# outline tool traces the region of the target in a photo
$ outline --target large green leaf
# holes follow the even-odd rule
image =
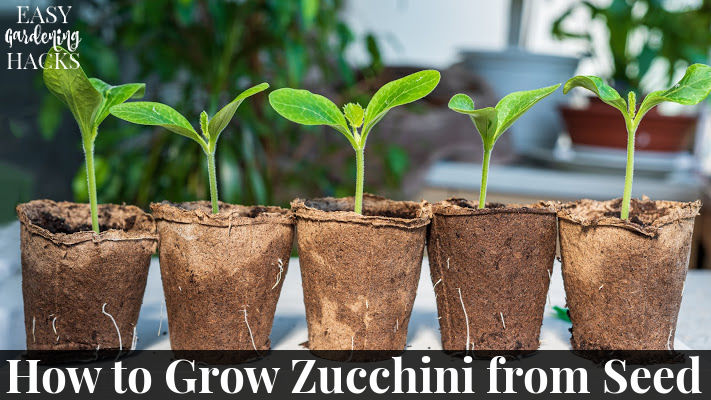
[[[269,101],[273,109],[282,116],[287,119],[294,122],[305,125],[327,125],[332,127],[344,134],[353,145],[355,144],[353,136],[348,127],[344,116],[336,105],[326,97],[312,93],[307,90],[294,89],[288,88],[284,88],[273,91],[269,95]]]
[[[684,105],[694,105],[699,103],[705,99],[711,91],[711,67],[703,64],[693,64],[687,68],[685,74],[678,83],[671,88],[666,90],[655,91],[646,96],[641,105],[637,117],[638,120],[651,109],[662,102],[673,102]]]
[[[94,123],[96,127],[108,116],[112,107],[132,98],[141,98],[145,93],[145,83],[131,83],[115,86],[113,86],[96,78],[88,78],[93,86],[102,96],[102,102],[94,118]]]
[[[220,134],[227,126],[234,115],[237,109],[246,98],[263,91],[270,87],[268,83],[262,83],[245,90],[239,94],[235,99],[220,110],[210,119],[208,128],[210,140],[216,142]]]
[[[56,46],[50,49],[46,56],[43,73],[43,79],[48,89],[68,107],[79,125],[82,136],[86,139],[91,137],[94,126],[94,116],[102,103],[102,97],[98,90],[93,86],[80,66],[72,69],[73,64],[70,60],[70,53],[62,47]]]
[[[187,119],[174,109],[166,105],[155,102],[130,102],[117,105],[111,108],[110,113],[119,118],[132,123],[153,126],[160,126],[178,134],[185,136],[194,140],[200,144],[205,149],[208,145],[200,136],[190,124]]]
[[[440,78],[440,73],[435,70],[423,70],[409,75],[386,84],[378,90],[369,102],[366,108],[364,117],[363,140],[366,140],[368,134],[374,125],[381,120],[388,111],[394,107],[410,103],[422,98],[432,92],[439,82]]]
[[[497,126],[494,140],[498,139],[513,123],[534,105],[541,100],[551,94],[560,87],[560,83],[547,87],[526,91],[513,92],[507,95],[500,100],[495,107],[497,116]]]
[[[628,114],[627,102],[622,98],[616,90],[605,83],[601,78],[594,76],[580,76],[576,76],[570,79],[565,83],[563,91],[566,95],[573,87],[581,87],[589,90],[596,94],[603,102],[616,108],[622,112],[626,117]]]

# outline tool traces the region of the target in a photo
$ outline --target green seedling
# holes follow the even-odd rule
[[[569,323],[571,322],[568,309],[558,306],[553,306],[552,308],[555,314],[555,317],[561,320],[565,321]]]
[[[625,180],[620,218],[624,220],[629,219],[634,167],[634,156],[635,134],[645,114],[660,103],[665,102],[672,102],[684,105],[696,105],[705,99],[711,91],[711,67],[703,64],[695,64],[688,67],[684,75],[679,82],[669,89],[652,92],[644,98],[639,108],[637,106],[635,92],[629,91],[626,102],[616,90],[605,83],[601,78],[594,76],[576,76],[567,81],[564,87],[564,93],[568,93],[573,87],[581,87],[592,92],[605,103],[619,110],[624,118],[628,136]]]
[[[541,100],[557,90],[560,84],[528,91],[514,92],[502,98],[495,107],[490,107],[475,109],[474,101],[468,96],[464,94],[456,94],[450,100],[448,105],[450,109],[459,113],[468,115],[471,119],[482,140],[483,146],[483,156],[480,194],[478,208],[482,210],[485,206],[490,158],[494,146],[499,137],[520,117],[534,105]]]
[[[200,127],[202,136],[196,131],[186,118],[174,109],[164,104],[155,102],[133,102],[121,104],[111,108],[110,112],[115,116],[131,123],[162,127],[170,131],[189,138],[198,143],[207,157],[210,192],[213,215],[219,212],[215,159],[216,146],[220,135],[230,122],[241,103],[247,98],[265,90],[270,86],[266,83],[262,83],[244,91],[210,118],[205,110],[200,115]]]
[[[97,208],[97,196],[94,159],[94,145],[99,126],[108,115],[111,107],[122,103],[131,98],[141,98],[145,91],[145,83],[132,83],[116,86],[110,85],[96,78],[88,78],[78,62],[74,62],[70,52],[58,46],[51,48],[46,57],[43,72],[43,80],[49,91],[53,94],[69,108],[79,126],[85,158],[88,193],[90,202],[92,231],[99,233],[99,228]]]
[[[373,128],[385,115],[392,108],[410,103],[420,99],[432,92],[439,82],[440,72],[433,70],[424,70],[388,83],[379,89],[370,100],[365,110],[358,103],[348,103],[343,108],[343,112],[332,102],[325,97],[307,91],[288,88],[278,89],[269,94],[270,104],[280,115],[289,120],[304,125],[329,125],[344,135],[356,152],[356,183],[354,212],[362,214],[362,207],[364,176],[364,150],[368,136]]]

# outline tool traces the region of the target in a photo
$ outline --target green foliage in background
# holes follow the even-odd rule
[[[678,9],[669,9],[673,2],[661,0],[613,0],[604,7],[597,2],[587,1],[576,2],[555,21],[552,27],[552,34],[559,39],[571,38],[587,40],[590,53],[595,53],[591,31],[591,24],[584,24],[585,30],[567,28],[573,25],[569,18],[572,13],[579,9],[587,9],[591,19],[603,21],[609,30],[609,39],[607,44],[613,63],[612,75],[607,77],[619,91],[633,91],[639,94],[646,93],[645,87],[670,86],[690,64],[697,63],[708,63],[708,55],[711,48],[711,36],[708,31],[711,24],[711,0],[702,0],[696,5]],[[645,82],[645,78],[655,62],[660,62],[664,82]]]
[[[345,62],[345,50],[357,40],[339,15],[343,0],[310,0],[290,1],[268,0],[243,1],[191,0],[155,0],[143,2],[121,0],[109,2],[88,1],[74,5],[81,20],[76,22],[83,39],[79,48],[82,65],[90,72],[111,81],[132,79],[147,82],[147,97],[173,106],[191,120],[197,120],[204,105],[211,116],[237,92],[244,90],[253,82],[268,81],[275,87],[310,87],[342,94],[344,103],[358,98],[357,81],[374,77],[382,66],[375,39],[368,35],[364,44],[371,54],[371,64],[355,71]],[[336,151],[341,147],[319,138],[328,134],[319,129],[300,127],[282,119],[269,107],[264,92],[240,107],[230,135],[223,137],[216,159],[221,200],[232,203],[287,203],[292,196],[339,195],[350,192],[349,164],[327,165],[321,159],[300,153],[304,130],[311,130],[322,156]],[[187,201],[209,197],[208,176],[200,148],[164,130],[124,124],[111,120],[102,125],[102,141],[97,144],[97,184],[102,201],[134,203],[144,207],[153,200]],[[38,123],[44,136],[50,140],[59,125],[63,110],[48,94],[43,100]],[[386,175],[398,177],[406,162],[397,148],[381,150],[393,155],[392,171],[384,171]],[[86,201],[85,174],[82,166],[73,185],[77,201]],[[398,179],[387,183],[398,185]]]

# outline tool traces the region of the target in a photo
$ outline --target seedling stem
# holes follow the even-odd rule
[[[478,208],[481,209],[485,208],[486,193],[487,191],[488,174],[491,152],[492,149],[485,147],[484,150],[482,169],[481,185],[480,190],[480,195],[479,199]]]

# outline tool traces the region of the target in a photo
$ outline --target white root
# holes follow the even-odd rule
[[[396,323],[395,325],[394,332],[397,332],[399,328],[399,323],[398,319],[396,319]]]
[[[548,304],[551,305],[552,305],[552,303],[550,297],[550,288],[547,292],[547,296]],[[550,269],[546,269],[547,272],[549,277],[549,285],[552,280],[552,278],[551,274]]]
[[[602,285],[597,289],[600,290],[604,287],[604,284]]]
[[[463,300],[460,288],[457,288],[459,295],[460,302],[464,313],[465,318],[466,330],[466,342],[465,349],[468,353],[469,350],[470,338],[469,321],[468,316]]]
[[[135,325],[133,331],[133,336],[131,348],[131,351],[134,351],[136,347],[138,339],[137,334],[137,328]]]
[[[505,321],[504,320],[503,314],[504,313],[500,312],[500,315],[502,323],[504,329],[506,329]]]
[[[245,307],[242,311],[244,313],[244,317],[245,323],[247,327],[248,331],[251,341],[254,350],[258,353],[252,332],[250,326],[248,322],[246,306]]]
[[[163,311],[164,304],[161,300],[160,307],[159,325],[158,329],[157,336],[161,336],[162,327]]]
[[[35,317],[33,315],[32,326],[32,331],[33,343],[36,343],[35,333],[35,329],[36,321]]]
[[[56,338],[56,342],[58,342],[60,337],[59,336],[56,329],[56,323],[57,317],[55,316],[52,321],[52,328],[54,333],[57,337]]]
[[[105,311],[105,306],[106,308],[107,303],[104,303],[102,307],[102,313],[110,318],[114,325],[116,330],[119,341],[119,354],[120,354],[123,348],[121,334],[118,326],[113,316],[109,313]]]
[[[448,257],[446,261],[448,271],[450,268],[450,264],[449,262],[450,258]]]
[[[437,296],[436,288],[439,283],[441,283],[442,279],[441,277],[433,286],[433,289],[435,293],[435,299]]]
[[[182,289],[179,285],[178,287],[180,292],[182,292]]]
[[[367,298],[365,301],[366,309],[370,308],[369,307],[369,303]]]
[[[271,287],[272,290],[277,287],[282,278],[283,270],[283,262],[280,257],[279,259],[278,257],[278,264],[279,270],[276,281],[272,288]]]
[[[671,327],[670,330],[667,342],[667,350],[670,350],[671,352],[671,342],[673,330],[675,328]]]

